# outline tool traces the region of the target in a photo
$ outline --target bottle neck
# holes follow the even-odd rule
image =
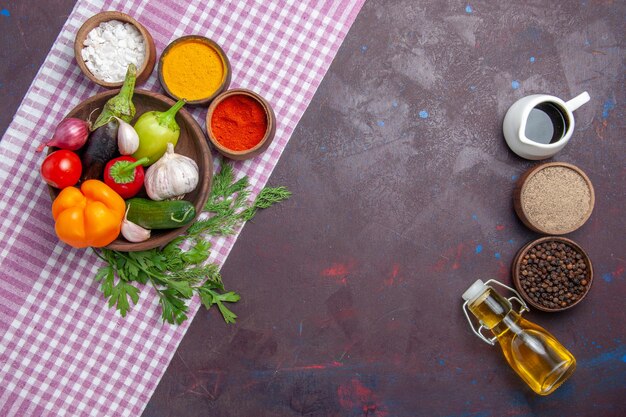
[[[469,303],[468,308],[485,327],[493,330],[496,335],[500,333],[495,330],[503,322],[509,313],[513,313],[517,316],[520,316],[518,314],[512,311],[512,307],[509,301],[496,292],[493,288],[488,287],[485,291]],[[511,316],[505,323],[515,318]]]
[[[501,321],[491,328],[492,333],[498,338],[502,337],[505,333],[510,332],[513,334],[520,334],[524,330],[521,325],[521,321],[522,319],[520,314],[513,310],[510,310],[509,312]]]

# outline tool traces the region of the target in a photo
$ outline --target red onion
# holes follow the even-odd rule
[[[90,123],[86,121],[76,118],[66,118],[56,128],[52,139],[49,141],[40,145],[36,151],[41,152],[45,146],[57,147],[61,149],[72,150],[76,150],[82,147],[87,140],[89,133]]]

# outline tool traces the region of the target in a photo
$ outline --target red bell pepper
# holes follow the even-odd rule
[[[107,164],[104,173],[104,182],[123,198],[126,199],[133,197],[140,191],[143,186],[144,178],[144,169],[142,165],[148,162],[149,158],[145,157],[139,160],[129,156],[122,156],[111,160]]]

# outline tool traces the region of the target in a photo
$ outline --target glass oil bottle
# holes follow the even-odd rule
[[[558,388],[563,382],[571,376],[576,367],[576,361],[573,355],[553,336],[543,328],[522,318],[521,314],[528,309],[525,303],[513,289],[495,280],[490,280],[485,283],[478,279],[462,296],[465,301],[463,307],[466,316],[475,334],[488,344],[493,345],[498,342],[509,364],[534,392],[541,395],[548,395]],[[499,285],[515,293],[518,297],[505,298],[498,293],[489,283]],[[476,329],[469,315],[468,310],[480,321],[480,327]],[[514,311],[511,303],[514,299],[522,306],[519,312]],[[482,329],[489,329],[495,337],[489,338],[482,333]]]

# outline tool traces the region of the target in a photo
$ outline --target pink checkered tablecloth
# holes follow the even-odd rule
[[[33,151],[43,138],[50,137],[56,125],[70,109],[100,89],[81,74],[73,59],[73,39],[81,23],[101,10],[118,10],[131,14],[153,34],[158,54],[172,40],[185,34],[201,34],[217,41],[229,56],[233,70],[231,87],[245,87],[259,92],[272,104],[277,116],[278,126],[274,142],[265,153],[253,160],[234,165],[238,175],[248,175],[256,193],[264,186],[299,120],[308,105],[356,16],[364,0],[272,1],[114,1],[79,0],[24,99],[0,145],[0,335],[0,416],[86,415],[129,416],[141,414],[192,320],[178,327],[162,323],[156,294],[144,286],[139,302],[124,319],[108,308],[93,277],[100,264],[91,250],[76,250],[58,242],[50,212],[51,203],[38,169],[44,156]],[[215,239],[211,261],[223,264],[237,236],[226,239]],[[141,88],[160,91],[155,72]],[[196,298],[190,306],[191,318],[201,304]],[[203,127],[202,109],[191,112]],[[216,325],[224,325],[216,316]]]

